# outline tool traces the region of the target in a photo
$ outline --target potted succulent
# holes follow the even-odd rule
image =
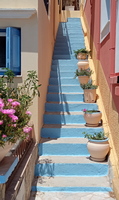
[[[90,52],[91,51],[86,50],[86,48],[81,48],[83,49],[79,49],[74,51],[75,55],[75,57],[79,60],[77,64],[78,68],[81,69],[88,69],[89,67],[89,63],[87,59]]]
[[[85,84],[81,84],[81,87],[84,91],[84,102],[89,103],[94,103],[96,100],[96,90],[98,87],[98,85],[95,85],[90,82],[89,82]]]
[[[65,0],[65,10],[74,10],[74,6],[71,0]]]
[[[80,48],[82,49],[74,50],[75,56],[79,61],[80,59],[83,60],[87,59],[90,52],[91,51],[86,50],[86,48]]]
[[[29,124],[31,116],[31,112],[28,110],[30,106],[33,102],[33,100],[36,95],[40,96],[39,90],[38,90],[40,86],[38,83],[38,79],[35,71],[28,71],[27,78],[22,85],[18,87],[14,87],[14,73],[10,70],[8,69],[5,75],[7,76],[4,76],[0,77],[0,151],[0,161],[10,149],[17,140],[24,140],[28,138],[29,137],[29,133],[32,129],[32,128]]]
[[[100,125],[99,124],[101,121],[102,114],[101,111],[97,110],[92,109],[94,110],[83,109],[84,114],[84,118],[86,122],[86,126],[96,127]]]
[[[106,137],[107,134],[106,134],[102,131],[98,132],[92,134],[89,134],[85,132],[83,132],[85,138],[88,138],[87,147],[90,154],[90,156],[91,160],[96,161],[104,161],[106,158],[107,154],[108,154],[110,149],[108,139],[107,135]]]
[[[81,70],[83,69],[79,70],[77,69],[75,73],[75,77],[74,78],[78,77],[80,84],[84,84],[88,83],[89,80],[92,73],[93,73],[92,70]]]

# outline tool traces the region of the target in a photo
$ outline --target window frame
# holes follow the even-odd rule
[[[0,32],[3,32],[3,30],[6,34],[6,68],[8,68],[12,70],[15,74],[16,75],[21,75],[21,28],[15,27],[8,27],[4,28],[0,28]],[[5,67],[4,69],[0,68],[0,75],[4,75],[4,74],[6,71]]]
[[[110,32],[110,7],[111,1],[109,0],[101,0],[101,11],[100,9],[101,15],[100,15],[101,17],[100,22],[101,20],[100,27],[100,43],[103,41]],[[107,2],[109,3],[107,6]]]

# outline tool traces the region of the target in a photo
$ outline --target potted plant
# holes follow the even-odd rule
[[[17,87],[14,86],[14,73],[10,70],[8,69],[5,76],[0,77],[0,151],[0,161],[10,149],[13,144],[18,140],[23,140],[28,138],[29,137],[29,133],[32,129],[32,128],[29,124],[31,116],[31,112],[28,110],[30,106],[33,102],[33,100],[36,95],[40,96],[39,90],[38,90],[40,86],[38,83],[38,79],[35,71],[28,71],[27,78],[21,86]]]
[[[87,59],[90,52],[91,51],[86,50],[86,48],[80,48],[82,49],[74,50],[75,56],[79,61],[80,59],[83,60]]]
[[[79,70],[80,69],[88,69],[89,67],[89,63],[87,59],[90,52],[91,51],[86,50],[86,48],[81,48],[83,49],[79,49],[74,51],[75,55],[75,57],[79,60],[77,64]]]
[[[79,70],[77,69],[75,73],[75,74],[74,78],[78,77],[80,84],[84,84],[88,83],[89,80],[92,73],[93,73],[92,70],[81,70],[83,69]]]
[[[86,126],[96,127],[100,125],[99,124],[101,120],[102,115],[101,111],[97,110],[92,109],[94,110],[83,109],[84,114],[84,118],[86,122]]]
[[[71,0],[66,0],[65,3],[65,10],[74,10],[74,6]]]
[[[98,87],[98,85],[95,85],[90,82],[89,82],[85,84],[81,84],[81,87],[84,91],[84,102],[89,103],[94,103],[96,100],[96,90]]]
[[[88,138],[87,147],[90,154],[90,156],[91,160],[96,161],[103,161],[105,160],[107,155],[109,152],[110,147],[109,146],[108,137],[104,135],[107,135],[102,131],[99,132],[91,134],[89,134],[85,132],[83,132],[85,138]]]

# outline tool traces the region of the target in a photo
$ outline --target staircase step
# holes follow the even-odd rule
[[[84,92],[80,85],[78,78],[74,79],[76,69],[78,69],[77,64],[78,60],[75,58],[74,51],[81,48],[85,48],[84,37],[80,18],[68,18],[67,23],[63,22],[59,24],[54,50],[48,89],[47,97],[47,101],[45,105],[45,112],[43,120],[44,124],[41,130],[41,139],[38,145],[38,152],[39,158],[35,167],[35,177],[31,191],[38,192],[35,199],[49,200],[53,200],[57,199],[62,200],[82,199],[102,200],[106,199],[113,200],[109,195],[112,191],[108,177],[109,173],[109,164],[107,160],[103,162],[95,162],[90,159],[90,155],[87,148],[87,143],[88,139],[84,138],[83,131],[92,134],[103,130],[103,127],[86,127],[82,109],[98,109],[97,103],[84,103]],[[30,200],[34,200],[34,196],[30,198]]]
[[[57,94],[47,94],[47,101],[50,102],[83,102],[83,94],[65,94],[59,93]]]
[[[62,79],[56,78],[50,78],[49,81],[49,85],[61,85],[59,84],[67,86],[65,85],[78,85],[79,87],[79,80],[77,79],[72,78],[71,80],[71,78],[67,79],[66,78]],[[72,71],[73,71],[73,70],[72,69]],[[74,73],[74,75],[75,75],[75,74]]]
[[[99,177],[85,177],[85,180],[84,177],[80,177],[76,176],[78,177],[50,177],[52,178],[46,177],[39,177],[34,180],[33,184],[32,191],[40,191],[46,192],[50,191],[55,192],[70,192],[69,199],[71,199],[70,196],[72,192],[80,192],[80,197],[83,198],[85,194],[81,195],[81,192],[98,192],[97,197],[101,195],[100,194],[99,192],[108,192],[113,190],[110,187],[109,181],[107,177],[106,176],[102,177],[101,176],[99,180]],[[76,199],[77,200],[78,196],[77,197],[78,193],[76,193],[72,199]],[[86,199],[89,200],[87,199],[91,198],[91,195],[88,195]],[[103,200],[104,195],[103,193],[102,199],[99,200]],[[65,199],[62,194],[62,200]],[[53,197],[53,193],[51,197],[52,199]],[[55,197],[57,197],[57,194],[55,194]],[[111,196],[110,198],[106,197],[111,200]],[[97,200],[96,198],[95,196],[95,200]],[[68,198],[66,199],[68,200]],[[64,196],[65,198],[65,195]]]
[[[78,93],[83,92],[83,89],[79,86],[81,85],[75,86],[71,86],[73,85],[67,86],[56,86],[58,85],[54,86],[50,85],[49,87],[48,85],[48,92],[61,93],[59,92],[66,93],[64,92],[69,93]]]
[[[49,127],[43,127],[41,130],[41,137],[46,138],[84,138],[84,135],[81,133],[85,132],[89,132],[87,133],[92,134],[95,132],[98,132],[103,131],[102,127],[92,128],[87,127],[83,126],[85,127],[81,127],[77,128],[77,127],[74,128],[70,126],[69,129],[67,126],[66,128],[60,127],[53,127],[47,126]]]
[[[97,104],[87,104],[81,103],[83,104],[79,103],[81,104],[76,104],[72,103],[74,104],[68,103],[69,104],[63,103],[59,104],[55,103],[46,103],[45,106],[45,111],[48,112],[62,112],[60,111],[69,113],[72,112],[79,112],[83,110],[84,108],[87,109],[97,110],[98,108]]]
[[[71,176],[75,177],[82,176],[87,176],[92,177],[92,176],[96,177],[103,176],[107,176],[108,174],[108,165],[106,164],[94,163],[90,164],[92,163],[78,163],[47,163],[47,161],[43,164],[36,164],[35,169],[35,176],[48,176],[52,177],[56,176],[63,176],[67,177]]]
[[[67,114],[55,114],[51,113],[49,114],[44,114],[44,124],[73,124],[71,125],[76,124],[85,124],[85,121],[83,115],[79,114],[76,115],[75,113],[75,115],[71,114],[67,115],[69,114],[65,115]]]
[[[68,72],[67,71],[69,72],[67,73],[72,72],[74,73],[75,76],[75,72],[78,67],[76,66],[78,65],[74,65],[68,66],[70,65],[66,66],[68,65],[64,66],[52,65],[51,68],[52,71]],[[73,80],[75,80],[74,78]],[[62,77],[61,76],[61,78],[62,78]],[[71,78],[71,80],[72,80],[72,79]]]

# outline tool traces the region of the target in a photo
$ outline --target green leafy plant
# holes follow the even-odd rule
[[[27,110],[33,102],[33,100],[36,96],[40,96],[39,88],[42,84],[38,84],[38,78],[36,74],[36,71],[28,71],[27,73],[27,77],[26,79],[21,86],[15,87],[14,82],[14,73],[10,70],[8,69],[5,75],[5,76],[0,77],[0,146],[4,146],[6,142],[14,143],[16,140],[20,139],[24,139],[28,137],[28,133],[33,129],[30,125],[29,127],[29,123],[31,116],[31,112]]]
[[[97,89],[98,87],[98,85],[95,85],[89,82],[86,84],[81,84],[81,88],[84,89]]]
[[[96,140],[103,140],[107,139],[107,136],[105,136],[109,134],[107,134],[102,131],[99,132],[91,134],[89,134],[85,132],[81,133],[84,134],[84,137],[89,139]]]
[[[77,69],[75,73],[74,79],[75,78],[79,76],[86,76],[90,77],[93,72],[91,71],[93,70],[88,70],[84,69],[83,71],[83,69],[79,70]]]
[[[93,110],[95,109],[90,110],[86,109],[83,109],[83,112],[86,113],[92,113],[101,112],[98,110]]]
[[[83,53],[87,55],[89,55],[90,51],[86,50],[86,48],[80,48],[82,49],[74,50],[75,56],[77,59],[77,55],[80,53]]]

